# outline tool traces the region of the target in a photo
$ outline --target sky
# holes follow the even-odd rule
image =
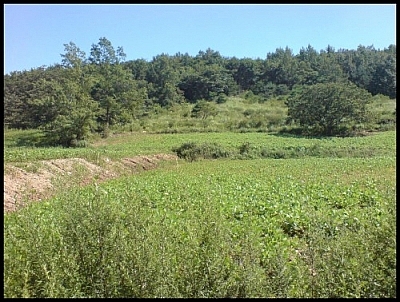
[[[155,56],[163,54],[174,55],[178,53],[195,56],[201,51],[205,51],[209,48],[220,53],[223,57],[265,59],[268,53],[273,53],[279,48],[290,48],[296,56],[301,49],[310,45],[318,52],[330,45],[336,50],[343,49],[356,50],[358,46],[370,46],[382,50],[392,44],[396,45],[396,4],[333,5],[329,4],[312,5],[240,4],[215,5],[211,4],[127,4],[104,5],[62,4],[45,5],[33,4],[4,4],[4,75],[14,71],[21,71],[39,67],[60,64],[62,60],[61,54],[65,54],[65,44],[72,42],[89,56],[92,45],[98,43],[100,38],[104,37],[110,41],[115,50],[121,45],[126,55],[126,60],[144,59],[150,62]]]

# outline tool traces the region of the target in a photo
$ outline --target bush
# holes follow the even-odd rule
[[[230,153],[221,146],[215,143],[205,143],[198,145],[193,142],[185,143],[179,147],[173,149],[172,151],[176,153],[179,158],[185,159],[189,161],[193,161],[197,160],[201,158],[206,159],[211,159],[224,158],[229,157]]]
[[[367,120],[368,116],[368,112],[367,105],[370,101],[371,95],[365,90],[359,88],[353,84],[333,83],[328,83],[324,84],[320,83],[307,87],[303,92],[298,95],[292,95],[286,102],[288,109],[288,122],[295,121],[306,130],[310,130],[312,135],[325,135],[332,136],[343,132],[342,127],[350,128],[354,125]]]

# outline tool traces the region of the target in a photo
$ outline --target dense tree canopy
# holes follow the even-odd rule
[[[367,91],[373,95],[381,94],[396,99],[396,45],[391,45],[383,50],[378,50],[371,46],[366,47],[361,45],[355,50],[335,49],[330,45],[325,49],[318,52],[310,45],[303,47],[297,55],[289,48],[277,48],[275,52],[267,54],[265,59],[235,58],[224,57],[217,51],[208,48],[194,56],[178,53],[174,55],[160,54],[149,61],[142,59],[127,61],[122,46],[115,48],[109,40],[103,37],[91,47],[89,57],[72,42],[65,44],[65,53],[61,54],[61,64],[22,71],[15,71],[4,76],[4,123],[14,128],[43,128],[61,135],[65,129],[61,125],[74,125],[81,130],[73,130],[69,140],[84,139],[90,131],[104,131],[111,125],[129,123],[156,107],[170,108],[175,104],[188,103],[196,104],[201,101],[220,103],[225,101],[227,96],[234,96],[244,92],[255,96],[261,101],[280,96],[286,97],[299,89],[321,89],[321,84],[338,84],[351,83],[351,90],[357,87]]]
[[[331,135],[339,133],[358,123],[365,121],[367,118],[367,111],[366,106],[371,98],[370,94],[364,89],[357,87],[353,84],[349,83],[320,83],[305,88],[300,94],[296,94],[288,99],[287,103],[288,109],[288,120],[298,121],[300,125],[310,130],[315,134]]]

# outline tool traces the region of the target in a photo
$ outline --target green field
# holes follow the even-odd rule
[[[119,159],[129,156],[168,153],[185,143],[215,144],[230,155],[224,158],[171,162],[150,171],[70,190],[40,203],[34,203],[20,211],[4,215],[4,297],[237,297],[293,297],[297,298],[326,297],[396,297],[396,131],[389,131],[361,137],[309,138],[262,133],[182,133],[168,134],[134,133],[112,136],[87,148],[75,149],[27,147],[16,144],[22,132],[6,131],[5,140],[4,163],[27,162],[46,159],[80,157],[92,160],[99,156]],[[41,135],[33,131],[27,136]]]
[[[352,137],[342,138],[338,137],[328,138],[310,138],[253,132],[245,133],[231,133],[227,132],[215,133],[158,134],[154,133],[126,133],[113,136],[103,141],[99,141],[87,148],[67,148],[59,147],[47,148],[20,146],[15,146],[16,137],[21,136],[21,132],[31,137],[40,135],[39,131],[26,131],[10,130],[5,132],[4,139],[4,163],[27,162],[38,160],[79,157],[91,160],[101,156],[117,159],[129,156],[158,154],[159,153],[172,153],[172,149],[188,142],[194,142],[199,144],[208,143],[215,143],[227,150],[233,152],[237,151],[245,144],[249,145],[249,151],[255,152],[264,150],[269,151],[279,151],[285,153],[289,157],[299,157],[309,148],[319,151],[320,156],[349,157],[394,156],[396,148],[396,131],[389,131],[362,137]]]

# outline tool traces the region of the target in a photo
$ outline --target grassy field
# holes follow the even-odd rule
[[[387,135],[379,136],[379,146],[375,146],[376,141],[371,142],[372,138],[354,138],[345,140],[340,138],[326,139],[315,139],[299,138],[295,140],[290,136],[278,135],[279,131],[288,127],[285,123],[287,116],[287,107],[283,100],[272,99],[261,103],[256,100],[239,97],[229,97],[225,103],[217,104],[217,115],[205,120],[190,117],[194,104],[187,104],[175,105],[168,109],[158,108],[147,117],[127,125],[115,125],[110,129],[111,136],[104,141],[97,136],[90,138],[88,148],[71,149],[42,147],[44,132],[37,130],[4,130],[4,159],[5,163],[14,162],[26,162],[38,160],[79,157],[94,161],[102,156],[117,159],[122,157],[146,154],[170,153],[172,148],[177,147],[188,142],[205,143],[217,143],[229,151],[236,151],[245,144],[253,152],[252,156],[259,157],[256,153],[261,153],[260,146],[266,146],[270,149],[263,153],[274,152],[282,147],[286,148],[311,147],[318,149],[320,154],[328,155],[327,149],[335,149],[340,148],[342,152],[354,154],[354,148],[364,153],[356,156],[366,156],[372,153],[391,154],[395,147],[391,141],[395,128],[395,117],[393,113],[396,108],[396,101],[385,96],[379,95],[373,97],[369,108],[371,112],[371,124],[364,125],[367,131],[387,131]],[[389,141],[389,149],[381,146]],[[282,152],[287,156],[291,157],[287,149]],[[349,150],[342,146],[344,141]]]
[[[337,137],[333,138],[308,138],[256,132],[241,133],[233,132],[160,134],[154,133],[125,133],[109,137],[108,139],[94,142],[90,147],[86,148],[34,147],[16,145],[14,138],[21,134],[32,137],[40,136],[40,132],[32,130],[28,131],[10,130],[5,132],[4,139],[4,163],[23,162],[51,159],[80,157],[89,160],[94,160],[101,156],[113,159],[118,159],[129,156],[142,155],[148,155],[160,153],[172,153],[172,149],[178,147],[187,142],[192,142],[200,144],[207,143],[216,143],[229,152],[238,152],[241,147],[245,145],[249,152],[260,153],[265,149],[266,153],[270,151],[278,151],[285,153],[288,157],[301,155],[308,149],[312,149],[320,156],[378,156],[393,155],[396,149],[395,140],[395,131],[388,131],[368,136],[344,138]]]
[[[74,149],[29,147],[29,142],[40,138],[40,131],[6,131],[5,138],[4,163],[26,162],[46,159],[80,157],[92,160],[99,156],[117,159],[129,156],[162,153],[173,153],[173,149],[189,142],[199,145],[217,144],[219,149],[227,152],[230,156],[220,159],[170,162],[157,169],[67,191],[42,202],[33,204],[17,212],[4,214],[4,297],[300,297],[396,297],[396,131],[379,132],[368,136],[344,138],[305,138],[258,132],[177,133],[171,134],[133,132],[111,136],[104,140],[95,140],[89,148]]]

